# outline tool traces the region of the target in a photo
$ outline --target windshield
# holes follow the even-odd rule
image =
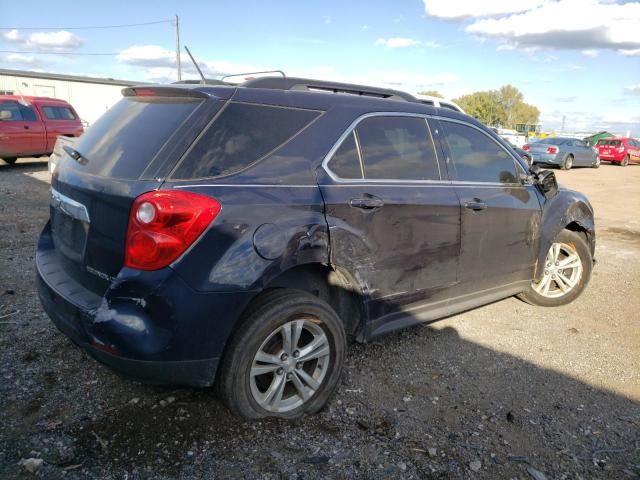
[[[560,145],[566,142],[566,139],[557,137],[550,137],[539,140],[535,143],[544,144]]]
[[[614,140],[602,139],[598,141],[598,145],[615,146],[620,146],[621,142],[620,140]]]

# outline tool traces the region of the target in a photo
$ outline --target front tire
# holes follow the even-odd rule
[[[592,166],[592,168],[599,168],[601,163],[601,160],[598,154],[594,163]]]
[[[627,155],[620,163],[620,165],[624,167],[628,166],[628,165],[630,161],[630,155]]]
[[[519,298],[530,304],[549,307],[564,305],[573,301],[582,293],[588,282],[591,274],[593,263],[591,252],[582,233],[566,230],[562,230],[552,244],[545,260],[543,276],[539,281],[533,281],[526,291],[519,295]]]
[[[4,162],[10,165],[14,165],[16,163],[17,159],[16,157],[11,157],[7,158],[3,158]]]
[[[265,292],[249,306],[234,337],[228,347],[223,359],[222,368],[217,384],[219,397],[228,408],[237,415],[251,419],[267,417],[279,417],[291,419],[318,412],[330,400],[338,385],[346,358],[346,336],[343,324],[331,306],[322,300],[306,292],[289,289],[279,289]]]
[[[563,171],[564,170],[569,170],[572,168],[573,162],[573,157],[572,155],[568,155],[564,160],[564,161],[561,167]]]

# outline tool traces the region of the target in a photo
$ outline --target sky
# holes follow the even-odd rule
[[[437,90],[450,99],[479,90],[493,90],[509,83],[523,92],[525,101],[540,108],[542,128],[559,130],[564,119],[565,131],[609,131],[640,136],[640,1],[584,0],[500,0],[466,1],[453,0],[283,1],[218,0],[202,1],[134,1],[84,2],[61,0],[55,2],[31,1],[0,0],[0,67],[155,82],[176,81],[174,15],[179,15],[181,43],[190,49],[208,77],[259,70],[280,69],[290,76],[302,76],[390,87],[411,92]],[[183,50],[181,57],[184,78],[196,78],[196,72]],[[122,28],[75,29],[149,22],[163,22]]]

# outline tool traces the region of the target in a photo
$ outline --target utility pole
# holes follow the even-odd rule
[[[175,22],[176,44],[176,58],[177,78],[180,82],[182,78],[181,73],[180,50],[180,46],[179,23],[179,18],[177,14],[175,16]]]

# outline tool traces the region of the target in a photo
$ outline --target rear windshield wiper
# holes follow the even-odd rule
[[[88,163],[88,159],[85,157],[79,152],[71,147],[67,145],[66,145],[62,147],[65,152],[66,153],[73,159],[82,165],[86,165]]]

